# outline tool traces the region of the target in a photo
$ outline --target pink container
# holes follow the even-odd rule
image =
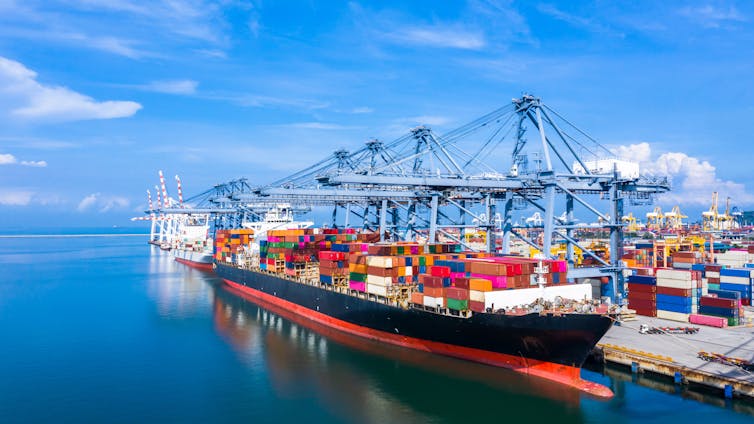
[[[366,290],[366,282],[349,281],[349,288],[355,290],[363,292],[367,291]]]
[[[454,279],[457,278],[462,278],[466,277],[466,273],[462,272],[451,272],[450,274],[450,278]]]
[[[691,314],[689,317],[689,322],[695,324],[710,326],[714,327],[721,328],[727,327],[728,323],[727,318],[719,317],[697,314]]]
[[[507,288],[507,276],[500,276],[481,274],[472,273],[470,276],[473,278],[479,278],[486,279],[492,282],[492,288]]]

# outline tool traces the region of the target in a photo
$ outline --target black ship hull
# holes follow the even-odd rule
[[[328,327],[355,335],[402,346],[508,368],[557,381],[600,396],[612,396],[610,389],[581,379],[580,368],[591,350],[612,325],[611,317],[594,314],[537,314],[513,315],[477,313],[468,318],[444,315],[412,308],[403,308],[361,298],[311,285],[297,283],[275,275],[218,264],[215,271],[231,287],[243,292],[262,306],[275,307],[281,312],[302,317]]]

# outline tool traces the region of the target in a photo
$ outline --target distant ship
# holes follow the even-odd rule
[[[177,237],[172,246],[168,243],[162,243],[168,245],[168,248],[172,248],[173,254],[176,261],[195,268],[211,271],[213,259],[213,240],[209,235],[209,220],[208,215],[200,215],[195,217],[190,217],[180,225]]]

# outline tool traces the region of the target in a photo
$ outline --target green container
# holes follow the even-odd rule
[[[739,318],[737,317],[728,317],[728,326],[738,326],[739,324]]]
[[[469,309],[468,308],[468,300],[460,300],[449,298],[447,298],[447,307],[450,309],[456,310],[460,311]]]
[[[715,290],[720,290],[720,285],[716,283],[708,283],[708,289]]]
[[[351,272],[349,274],[349,279],[352,281],[362,282],[366,282],[367,280],[367,276],[366,274]]]

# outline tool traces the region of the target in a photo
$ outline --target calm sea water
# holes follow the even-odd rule
[[[169,255],[146,244],[142,237],[116,237],[112,238],[0,239],[0,422],[127,422],[328,422],[498,422],[509,421],[579,423],[753,422],[754,406],[744,402],[726,402],[717,397],[682,391],[662,380],[634,379],[623,370],[608,369],[601,373],[583,371],[586,377],[612,387],[617,396],[609,401],[596,400],[551,383],[501,370],[441,357],[347,339],[334,340],[268,312],[226,290],[212,275],[175,263]]]

